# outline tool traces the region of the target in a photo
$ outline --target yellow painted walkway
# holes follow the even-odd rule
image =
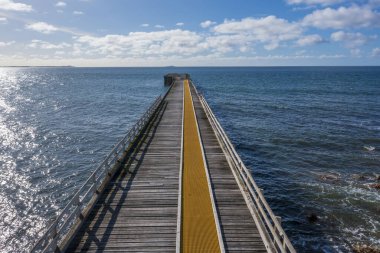
[[[217,231],[208,183],[204,159],[203,158],[197,123],[188,81],[184,80],[184,111],[183,156],[182,191],[182,199],[181,252],[220,252],[220,248]]]

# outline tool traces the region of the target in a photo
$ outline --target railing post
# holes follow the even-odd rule
[[[105,168],[106,171],[109,176],[111,170],[110,167],[111,169],[111,167],[109,163],[108,164],[108,159],[107,157],[107,162],[104,164]]]
[[[281,226],[282,218],[279,216],[275,216],[276,219],[279,223]],[[274,224],[274,229],[275,233],[278,233],[279,235],[279,231],[276,225],[274,223],[273,226]]]
[[[54,253],[57,247],[57,229],[58,221],[55,221],[52,229],[51,236],[52,240],[49,246],[50,250],[51,248]]]
[[[281,225],[282,221],[282,218],[280,216],[276,216],[276,218],[280,225]]]
[[[93,186],[92,192],[95,193],[97,189],[95,188],[97,188],[96,185],[96,176],[97,175],[93,174],[92,179],[92,184],[96,186],[94,188]]]
[[[104,166],[108,167],[109,166],[108,161],[109,163],[109,157],[108,154],[104,162]]]
[[[83,203],[81,203],[79,195],[77,195],[76,198],[75,202],[78,210],[76,214],[75,215],[76,219],[78,217],[81,212],[81,204]]]

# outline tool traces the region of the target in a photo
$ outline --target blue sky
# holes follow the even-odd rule
[[[362,0],[358,1],[338,0],[232,0],[189,0],[183,1],[163,0],[75,0],[50,1],[32,0],[0,0],[0,65],[64,65],[87,66],[236,66],[323,65],[380,65],[380,0]]]

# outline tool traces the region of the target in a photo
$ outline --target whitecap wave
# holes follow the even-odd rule
[[[374,151],[376,148],[373,146],[367,145],[369,146],[365,145],[367,146],[364,146],[364,150],[365,149],[368,151]]]

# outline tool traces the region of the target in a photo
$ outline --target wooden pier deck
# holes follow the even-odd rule
[[[109,184],[106,191],[99,200],[88,219],[70,245],[68,251],[73,252],[154,252],[175,252],[176,244],[177,216],[179,184],[179,172],[181,152],[183,89],[183,85],[179,82],[174,84],[163,105],[159,110],[150,127],[146,132],[137,146],[131,151],[132,155],[126,162],[122,171]]]
[[[182,76],[170,75],[173,81],[166,95],[154,103],[130,132],[114,149],[106,159],[95,171],[37,243],[31,252],[222,252],[295,252],[278,219],[273,213],[249,172],[238,155],[203,97],[197,91],[187,74]]]

